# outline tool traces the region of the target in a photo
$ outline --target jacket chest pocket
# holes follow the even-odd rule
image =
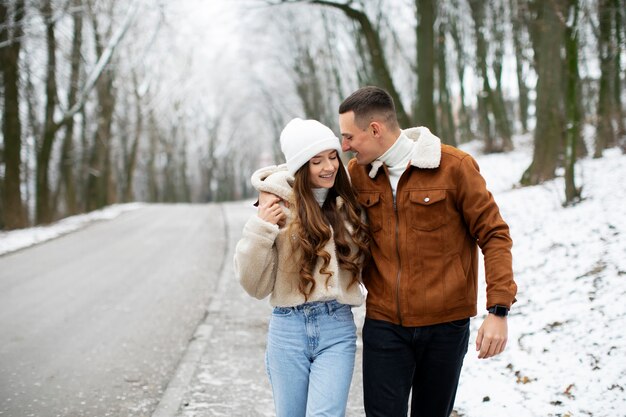
[[[367,214],[368,224],[371,232],[376,232],[382,228],[383,220],[381,196],[381,192],[358,192],[358,201],[365,210]]]
[[[430,231],[437,229],[446,223],[446,190],[412,190],[410,194],[409,216],[408,219],[412,228],[417,230]]]

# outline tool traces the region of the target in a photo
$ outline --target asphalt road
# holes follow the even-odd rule
[[[0,417],[150,416],[158,403],[197,326],[203,319],[220,271],[229,260],[225,258],[228,229],[221,205],[153,205],[125,213],[115,219],[98,222],[79,231],[33,247],[0,257]]]

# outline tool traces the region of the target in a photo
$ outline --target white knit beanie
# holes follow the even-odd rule
[[[285,156],[288,169],[292,175],[312,158],[320,152],[333,149],[340,153],[341,151],[341,145],[339,140],[335,135],[330,128],[315,120],[305,120],[298,118],[293,118],[285,127],[281,133],[280,138],[281,148]]]

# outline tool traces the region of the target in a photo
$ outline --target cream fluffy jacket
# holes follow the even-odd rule
[[[299,290],[299,251],[293,252],[287,231],[293,217],[288,208],[284,207],[287,217],[287,225],[281,228],[263,220],[256,215],[251,216],[244,228],[242,237],[235,247],[234,266],[236,276],[247,293],[256,298],[262,299],[270,295],[270,305],[275,306],[287,307],[299,305],[305,302],[305,297]],[[322,263],[321,258],[316,265],[314,278],[316,283],[313,293],[309,295],[307,302],[336,300],[341,303],[356,306],[362,304],[364,297],[361,284],[357,283],[350,286],[351,278],[350,272],[339,268],[334,240],[330,239],[324,249],[332,256],[327,270],[333,273],[327,283],[327,275],[318,273]],[[257,190],[271,192],[289,203],[293,208],[294,198],[292,187],[294,178],[287,171],[286,164],[260,169],[252,175],[252,184]],[[339,197],[336,204],[341,207],[342,201]],[[348,230],[352,230],[351,226],[347,224]]]

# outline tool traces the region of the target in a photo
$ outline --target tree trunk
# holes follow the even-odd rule
[[[620,0],[613,0],[613,6],[615,13],[614,17],[615,25],[615,43],[616,47],[615,60],[615,66],[616,70],[614,73],[615,77],[614,86],[615,84],[614,93],[615,114],[614,118],[617,123],[617,134],[622,137],[626,135],[626,125],[624,122],[624,114],[622,102],[622,95],[623,91],[621,78],[623,74],[621,67],[621,58],[624,47],[623,21],[626,4],[620,4]],[[626,146],[625,142],[622,146]]]
[[[207,201],[215,201],[216,197],[213,188],[214,179],[216,178],[218,161],[215,153],[217,145],[217,139],[219,135],[220,122],[217,120],[209,127],[208,127],[206,132],[208,144],[207,149],[207,159],[205,167],[205,177],[207,186],[206,187],[207,192],[206,197]],[[277,134],[281,131],[277,130]],[[279,133],[275,136],[278,137]]]
[[[438,134],[440,133],[438,128],[434,100],[434,69],[436,64],[435,55],[435,46],[434,29],[436,17],[436,6],[434,0],[416,0],[415,4],[417,25],[416,30],[416,45],[418,89],[417,94],[417,107],[414,118],[418,125],[422,125],[428,127],[433,133]]]
[[[96,90],[98,102],[97,119],[97,126],[92,150],[90,158],[90,173],[87,185],[87,211],[96,210],[112,203],[111,196],[111,132],[115,101],[113,82],[113,69],[108,65],[103,71],[96,84]],[[94,30],[94,38],[97,56],[100,58],[105,51],[98,30],[98,23],[94,13],[92,19]]]
[[[179,167],[178,178],[179,178],[177,202],[191,202],[191,190],[189,182],[187,173],[188,169],[187,152],[187,140],[184,136],[181,141],[178,141],[177,146],[181,146],[178,153],[178,157],[177,166]]]
[[[290,40],[296,50],[294,54],[295,58],[292,64],[292,72],[295,77],[294,81],[296,88],[296,92],[302,104],[305,118],[318,120],[326,125],[333,126],[336,119],[335,112],[329,113],[329,107],[327,106],[326,89],[321,74],[319,70],[321,57],[310,50],[310,40],[302,39],[300,34],[293,32]]]
[[[85,197],[87,194],[87,185],[89,177],[89,159],[90,155],[89,138],[86,113],[84,108],[80,112],[81,116],[80,135],[81,151],[79,165],[79,174],[77,180],[77,194],[83,197],[78,199],[79,211],[82,212],[87,212],[87,201]]]
[[[485,145],[485,152],[489,153],[496,150],[495,139],[495,135],[491,123],[489,113],[488,98],[491,94],[491,88],[489,83],[487,67],[487,44],[483,33],[484,29],[485,6],[482,0],[471,0],[469,1],[475,26],[477,71],[482,79],[481,91],[479,91],[478,100],[479,125],[483,133]]]
[[[575,164],[577,156],[577,146],[581,139],[580,135],[581,129],[581,118],[579,102],[580,80],[578,68],[578,50],[579,46],[578,37],[578,23],[579,5],[578,0],[569,0],[569,15],[573,16],[573,20],[570,26],[566,26],[566,50],[567,72],[566,102],[567,124],[565,159],[565,204],[568,205],[574,204],[580,200],[581,190],[576,187],[575,178]]]
[[[491,108],[495,117],[496,127],[500,137],[501,142],[499,146],[502,151],[509,151],[513,149],[513,143],[511,137],[511,131],[509,119],[507,115],[506,106],[502,89],[502,84],[501,80],[502,76],[503,61],[505,44],[504,33],[502,26],[499,22],[504,21],[504,7],[503,0],[492,0],[492,8],[494,12],[494,16],[492,26],[492,31],[494,34],[494,40],[495,48],[493,68],[496,80],[496,87],[491,98]]]
[[[601,157],[604,150],[608,148],[616,145],[616,134],[613,127],[614,107],[614,99],[613,92],[615,89],[615,49],[614,40],[612,34],[614,18],[614,14],[612,0],[599,0],[598,6],[599,24],[600,31],[599,36],[600,67],[601,73],[598,103],[596,144],[594,154],[595,159]]]
[[[445,43],[447,25],[442,21],[439,25],[439,31],[437,45],[437,60],[438,80],[439,100],[438,104],[440,119],[438,125],[440,126],[439,135],[444,143],[454,146],[457,146],[456,137],[456,129],[454,121],[447,79],[446,46],[446,41]]]
[[[68,215],[72,215],[78,213],[76,182],[74,170],[75,161],[74,148],[74,118],[72,117],[67,122],[65,128],[65,136],[62,147],[62,154],[60,168],[60,179],[62,186],[64,193],[66,210]],[[81,65],[82,25],[82,20],[83,12],[80,8],[80,0],[73,0],[73,14],[74,28],[71,57],[70,84],[68,91],[68,107],[71,108],[77,103],[78,88]]]
[[[465,99],[464,78],[466,63],[466,55],[464,51],[465,49],[462,43],[458,30],[458,23],[453,19],[450,20],[451,35],[455,45],[455,49],[457,53],[456,65],[456,69],[459,80],[460,95],[459,99],[460,101],[458,129],[459,127],[459,142],[464,143],[473,139],[473,136],[470,122],[469,113],[465,104]],[[453,7],[458,8],[458,4],[455,3]]]
[[[564,33],[563,24],[558,17],[563,15],[563,0],[557,0],[546,2],[537,0],[538,11],[533,39],[533,45],[537,62],[536,66],[538,78],[536,89],[537,93],[537,123],[534,135],[534,142],[533,161],[524,173],[521,180],[522,185],[533,185],[554,178],[560,149],[562,145],[565,128],[563,119],[562,82],[562,75],[560,70],[554,70],[564,68],[560,59]]]
[[[330,61],[330,68],[332,81],[334,82],[335,94],[340,102],[345,97],[344,86],[341,75],[341,66],[338,62],[338,57],[335,51],[337,40],[336,32],[331,29],[331,24],[328,20],[326,13],[323,13],[323,20],[325,31],[326,47]],[[334,121],[333,125],[337,123],[335,115],[333,111]]]
[[[481,0],[470,0],[470,5],[475,26],[476,47],[476,51],[478,71],[482,81],[482,91],[479,92],[478,103],[481,124],[485,140],[485,152],[499,152],[509,150],[512,146],[510,130],[503,101],[498,99],[497,93],[493,91],[489,79],[487,60],[487,43],[484,35],[485,23],[486,4]],[[495,69],[497,74],[497,67],[502,64],[498,62],[498,55],[496,52],[495,57]],[[491,125],[493,120],[496,125]]]
[[[50,0],[45,0],[42,6],[42,12],[46,25],[46,35],[47,55],[48,61],[46,75],[46,97],[45,114],[42,138],[39,144],[37,152],[36,183],[36,224],[49,223],[54,220],[54,207],[52,207],[52,203],[49,179],[49,167],[54,141],[58,128],[55,124],[54,119],[54,115],[56,107],[57,88],[56,79],[56,39],[52,5]]]
[[[13,229],[26,227],[28,223],[26,212],[22,200],[21,187],[21,147],[22,125],[20,120],[19,107],[20,96],[19,89],[19,59],[25,12],[23,0],[17,0],[11,17],[6,2],[0,3],[0,43],[7,43],[4,47],[0,47],[0,64],[4,86],[3,121],[2,131],[4,143],[3,161],[5,169],[1,195],[2,217],[1,223],[5,229]],[[9,33],[9,27],[14,27],[13,34]]]
[[[133,181],[137,163],[139,145],[143,131],[143,124],[142,95],[139,91],[140,87],[135,73],[133,73],[133,77],[135,105],[136,120],[133,140],[126,164],[125,182],[123,194],[123,202],[129,202],[133,200]]]
[[[98,82],[96,87],[99,106],[97,113],[97,127],[94,138],[94,142],[90,158],[90,173],[87,188],[87,211],[95,210],[103,207],[110,203],[111,162],[110,158],[111,154],[111,128],[115,102],[113,90],[113,78],[108,68]]]
[[[158,149],[159,137],[158,124],[153,111],[150,111],[149,120],[149,137],[150,141],[149,146],[149,152],[147,164],[147,190],[148,194],[147,199],[151,202],[156,202],[160,200],[158,173],[156,165],[156,161]]]
[[[512,35],[516,61],[516,73],[519,98],[518,96],[519,115],[522,133],[528,132],[529,89],[526,84],[524,66],[526,64],[530,65],[530,62],[525,58],[524,54],[525,46],[522,41],[523,33],[523,29],[525,25],[524,12],[518,4],[519,0],[510,0],[510,4],[512,25]]]

